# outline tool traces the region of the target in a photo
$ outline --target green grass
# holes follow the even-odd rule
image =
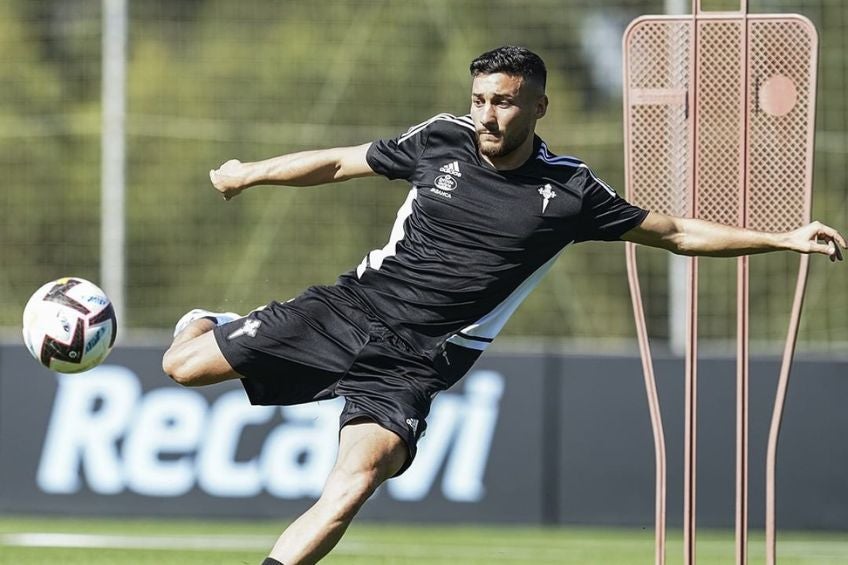
[[[251,522],[148,520],[113,520],[0,517],[0,564],[29,565],[43,564],[84,565],[186,565],[235,564],[259,565],[284,524],[267,521]],[[354,524],[334,552],[321,563],[330,565],[631,565],[653,564],[653,535],[651,531],[621,529],[437,526],[383,525],[361,522]],[[848,534],[812,534],[784,533],[779,537],[779,565],[834,565],[848,563]],[[698,565],[725,565],[734,563],[732,533],[700,532],[698,539]],[[762,534],[751,536],[750,561],[752,565],[764,562]],[[679,534],[669,536],[668,564],[682,563]],[[86,544],[92,547],[66,547],[72,544]]]

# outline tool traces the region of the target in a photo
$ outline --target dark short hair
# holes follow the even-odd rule
[[[470,65],[470,72],[472,77],[488,74],[501,73],[522,77],[525,81],[537,83],[544,91],[547,72],[543,60],[536,54],[526,48],[517,46],[502,46],[495,49],[485,52],[473,60]]]

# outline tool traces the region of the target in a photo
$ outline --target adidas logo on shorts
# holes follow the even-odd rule
[[[408,418],[407,417],[406,422],[410,427],[412,429],[413,433],[417,433],[417,430],[419,422],[418,419],[412,418]]]

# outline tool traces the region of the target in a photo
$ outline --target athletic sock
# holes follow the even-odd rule
[[[284,564],[275,559],[271,558],[272,557],[267,557],[262,563],[261,565],[284,565]]]

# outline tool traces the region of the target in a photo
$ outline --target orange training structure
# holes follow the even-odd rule
[[[810,220],[818,38],[814,26],[803,16],[784,14],[748,14],[748,0],[740,0],[739,12],[705,12],[701,0],[693,0],[691,16],[644,16],[631,23],[624,35],[624,109],[626,190],[629,201],[655,212],[703,219],[765,231],[786,231],[806,224]],[[689,258],[688,271],[685,371],[684,563],[695,564],[697,376],[698,259]],[[738,258],[736,564],[747,564],[748,463],[748,257]],[[628,242],[626,253],[629,279],[656,449],[656,564],[665,564],[666,481],[665,442],[639,286],[636,247]],[[766,529],[767,563],[775,564],[775,504],[774,495],[776,448],[808,271],[808,256],[802,254],[771,426],[766,463]]]

